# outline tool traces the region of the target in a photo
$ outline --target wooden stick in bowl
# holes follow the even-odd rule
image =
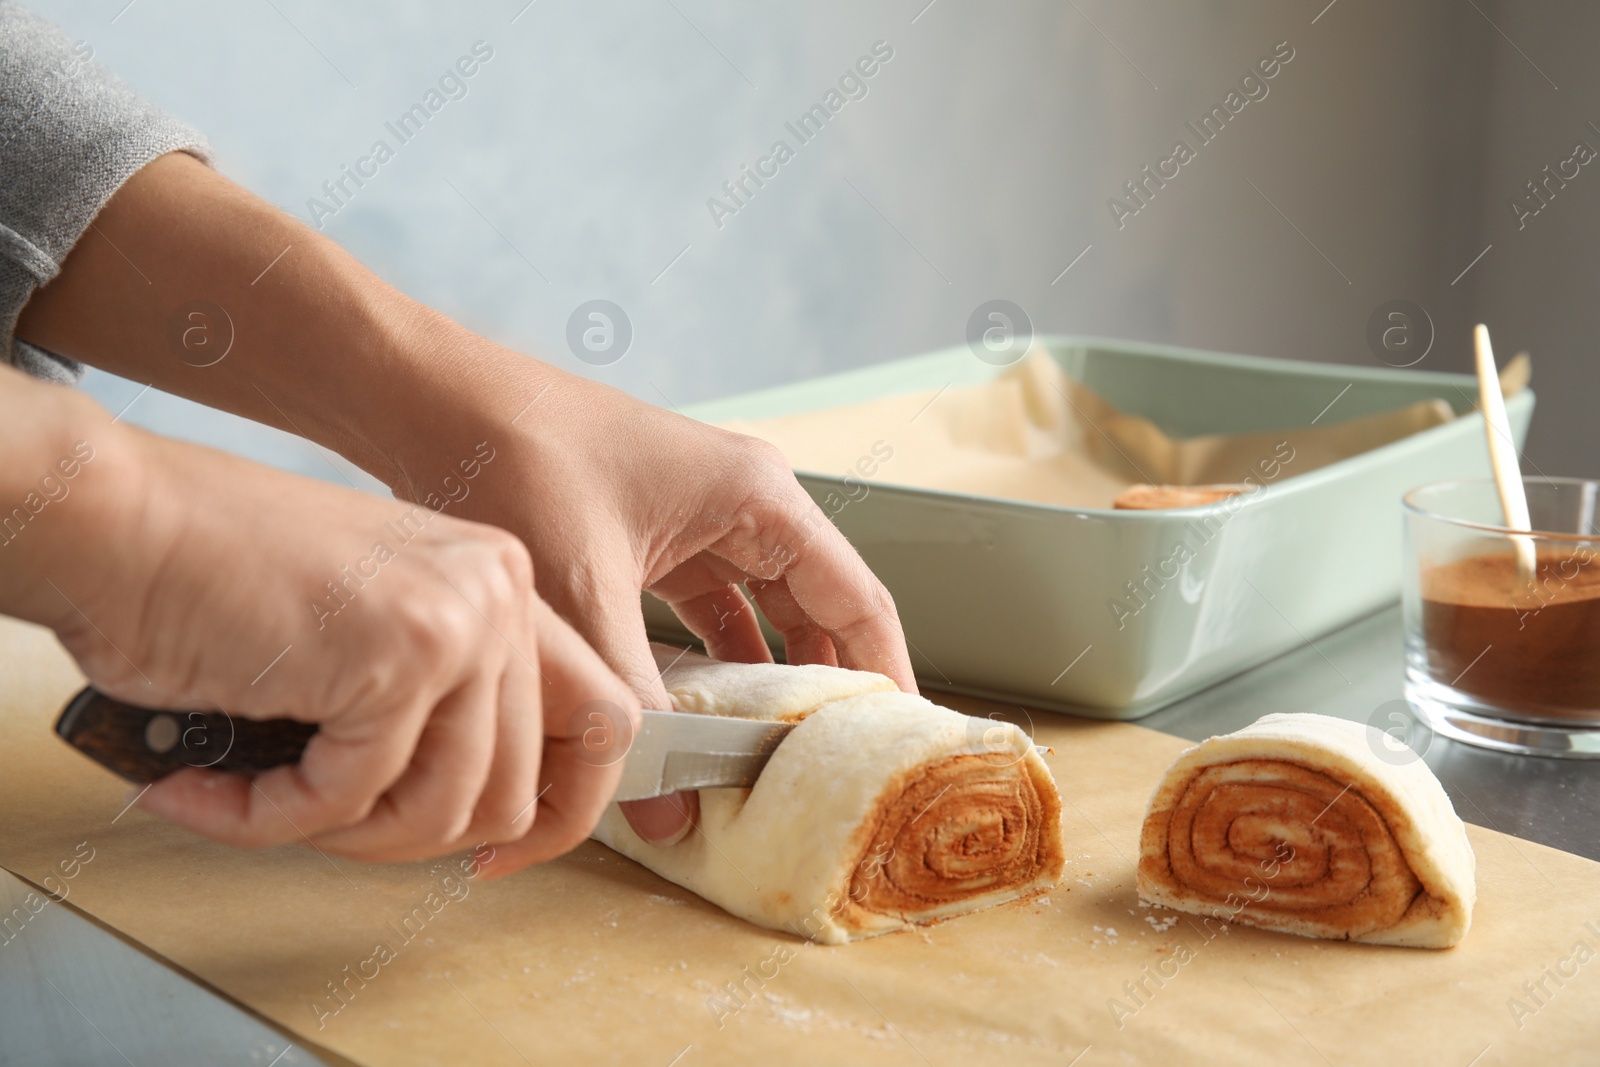
[[[1474,329],[1476,366],[1480,390],[1480,407],[1485,419],[1488,450],[1492,471],[1501,503],[1506,527],[1519,531],[1531,531],[1531,523],[1515,443],[1511,431],[1487,327],[1480,323]],[[1532,585],[1536,578],[1537,567],[1536,550],[1532,538],[1512,535],[1512,540],[1516,556],[1518,573],[1524,585]]]

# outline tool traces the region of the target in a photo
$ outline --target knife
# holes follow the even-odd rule
[[[130,782],[146,785],[187,766],[239,773],[254,773],[298,762],[308,741],[317,731],[316,724],[284,719],[254,720],[216,712],[166,710],[137,707],[112,698],[90,686],[72,697],[55,724],[56,733],[71,746]],[[634,800],[701,788],[752,786],[771,755],[795,724],[652,710],[644,710],[641,725],[626,750],[626,760],[615,800]]]

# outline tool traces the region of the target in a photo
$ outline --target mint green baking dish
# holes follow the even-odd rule
[[[1099,718],[1134,719],[1314,639],[1399,599],[1401,494],[1421,483],[1489,475],[1482,420],[1472,415],[1305,474],[1283,477],[1249,496],[1200,507],[1162,511],[1079,509],[872,483],[866,497],[838,473],[795,472],[815,500],[855,498],[834,517],[837,524],[892,593],[900,612],[919,679],[926,686]],[[1143,415],[1173,437],[1260,432],[1310,425],[1337,396],[1337,422],[1442,397],[1460,415],[1475,407],[1476,382],[1468,375],[1316,364],[1088,338],[1052,337],[1041,342],[1067,373],[1127,413]],[[989,379],[1004,370],[981,362],[965,346],[695,406],[685,413],[707,422],[764,418]],[[646,622],[655,636],[680,642],[689,636],[663,603],[646,596]],[[1526,390],[1507,402],[1519,448],[1532,415],[1534,396]],[[1182,542],[1193,557],[1174,565]]]

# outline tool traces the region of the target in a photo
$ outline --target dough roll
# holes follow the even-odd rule
[[[1237,733],[1212,738],[1180,755],[1154,793],[1142,830],[1137,890],[1143,900],[1181,910],[1294,934],[1393,945],[1442,948],[1457,944],[1468,931],[1475,898],[1475,860],[1463,826],[1441,785],[1419,758],[1383,759],[1385,741],[1370,727],[1324,715],[1269,715]]]
[[[677,710],[797,721],[751,789],[702,789],[699,827],[676,845],[656,846],[639,839],[613,804],[593,836],[614,849],[751,923],[830,943],[842,943],[944,919],[1046,890],[1059,882],[1065,865],[1059,796],[1049,771],[1024,733],[1010,724],[968,717],[899,691],[883,676],[823,667],[716,664],[699,656],[681,661],[663,676]]]

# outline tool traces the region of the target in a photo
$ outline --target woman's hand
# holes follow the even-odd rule
[[[635,696],[533,591],[533,570],[523,542],[502,530],[297,477],[118,425],[83,398],[72,397],[77,469],[62,500],[46,507],[7,543],[3,610],[51,625],[96,687],[131,703],[155,707],[224,709],[236,717],[295,719],[319,724],[300,764],[250,776],[191,769],[167,777],[144,793],[141,806],[215,839],[246,847],[306,841],[326,851],[371,861],[418,859],[488,842],[495,848],[487,873],[499,874],[560,854],[587,838],[615,787],[621,762],[582,744],[597,706],[629,737],[639,708]],[[26,406],[26,393],[72,394],[7,371],[0,406]]]
[[[794,479],[777,451],[760,442],[693,422],[493,344],[396,292],[327,240],[186,156],[173,154],[154,161],[125,183],[65,261],[60,276],[36,293],[19,318],[18,336],[53,351],[307,437],[343,454],[411,500],[433,499],[451,512],[509,529],[527,545],[539,591],[648,705],[667,706],[648,648],[638,602],[641,589],[657,593],[722,659],[769,659],[741,583],[785,636],[790,662],[823,662],[883,672],[911,691],[915,680],[889,594]],[[664,800],[628,806],[634,828],[653,840],[683,831],[685,812]],[[183,352],[191,321],[212,347]],[[475,453],[481,443],[496,456],[486,464]],[[483,468],[470,483],[463,474],[476,461]]]
[[[665,701],[637,605],[641,589],[662,597],[717,658],[761,661],[771,658],[740,585],[744,585],[784,637],[790,661],[835,664],[887,674],[909,690],[915,686],[897,616],[888,593],[797,482],[779,451],[765,442],[698,423],[492,345],[440,318],[418,344],[449,368],[413,413],[391,408],[373,422],[388,424],[370,436],[394,439],[395,494],[425,500],[452,472],[450,458],[476,436],[494,443],[495,457],[450,510],[510,530],[523,538],[534,558],[539,589],[642,697]]]
[[[764,442],[701,424],[491,345],[441,318],[421,333],[422,350],[450,372],[416,393],[428,406],[385,408],[388,425],[368,428],[370,438],[393,440],[396,495],[424,500],[451,474],[450,459],[476,437],[494,442],[495,459],[485,467],[450,510],[515,532],[530,549],[540,594],[577,629],[649,707],[670,707],[647,641],[639,604],[641,589],[663,598],[716,659],[760,662],[772,659],[741,584],[784,637],[788,662],[834,664],[886,674],[909,692],[916,688],[892,597],[795,479],[779,451]],[[693,816],[693,800],[678,806],[665,799],[624,805],[634,828],[650,839],[670,838]]]

